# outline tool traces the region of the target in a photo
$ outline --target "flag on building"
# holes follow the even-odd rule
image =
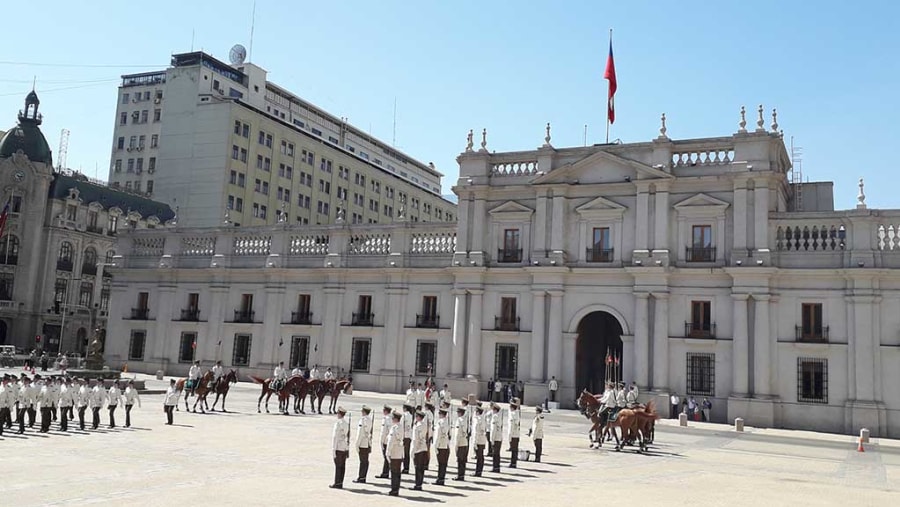
[[[614,96],[617,89],[617,84],[611,36],[610,34],[609,52],[604,78],[609,81],[608,92],[608,123],[612,124],[615,120]]]
[[[0,214],[0,237],[2,237],[7,222],[10,209],[10,200],[8,200]]]

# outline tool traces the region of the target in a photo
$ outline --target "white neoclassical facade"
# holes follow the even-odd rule
[[[600,389],[608,354],[619,357],[623,380],[638,382],[643,391],[665,403],[670,392],[712,400],[714,421],[744,417],[748,424],[842,432],[865,427],[882,436],[900,436],[900,287],[900,211],[867,209],[862,198],[856,210],[833,211],[831,183],[790,184],[791,161],[776,125],[764,129],[761,109],[756,127],[718,138],[671,140],[664,130],[651,142],[557,149],[548,138],[536,151],[494,153],[470,138],[460,161],[458,224],[331,225],[298,229],[287,225],[245,228],[138,230],[119,238],[106,356],[114,364],[128,362],[130,370],[185,372],[191,360],[221,361],[246,373],[267,373],[279,360],[302,366],[327,365],[352,371],[358,387],[398,391],[409,374],[423,375],[431,365],[438,380],[450,382],[455,392],[483,390],[489,378],[524,381],[526,404],[545,398],[548,378],[560,379],[563,403],[570,403],[579,388]]]

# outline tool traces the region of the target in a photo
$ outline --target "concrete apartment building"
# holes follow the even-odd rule
[[[334,223],[341,213],[350,224],[391,223],[403,211],[410,221],[447,222],[456,220],[456,204],[441,198],[441,174],[431,165],[422,163],[267,80],[266,70],[235,55],[230,66],[201,51],[174,55],[167,70],[123,76],[119,91],[109,176],[110,184],[142,193],[177,208],[181,225],[208,227],[227,223],[242,227],[280,223],[307,225]]]

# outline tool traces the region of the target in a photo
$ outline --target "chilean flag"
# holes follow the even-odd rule
[[[611,36],[610,41],[608,58],[604,76],[609,82],[608,93],[608,123],[613,124],[615,120],[614,95],[617,89],[617,84],[612,45]]]
[[[10,209],[10,201],[8,200],[0,214],[0,236],[2,236],[8,217]]]

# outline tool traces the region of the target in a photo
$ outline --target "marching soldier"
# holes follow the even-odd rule
[[[435,426],[434,445],[437,451],[438,471],[437,479],[433,484],[443,486],[445,483],[445,478],[450,452],[450,424],[447,417],[448,411],[445,407],[439,410],[439,416]]]
[[[33,425],[34,414],[33,416],[33,404],[31,386],[31,380],[23,374],[21,380],[21,385],[18,389],[17,401],[19,405],[17,416],[17,419],[19,426],[18,434],[23,434],[25,430],[25,418],[27,413]]]
[[[416,419],[412,435],[412,450],[414,454],[415,478],[415,484],[412,489],[418,491],[422,490],[423,483],[428,451],[427,436],[427,429],[425,420],[426,416],[423,411],[417,411],[415,415]]]
[[[403,431],[404,451],[403,474],[409,473],[409,469],[412,437],[413,433],[414,415],[414,408],[409,404],[403,406],[404,411],[403,418]]]
[[[109,428],[115,428],[115,419],[114,415],[119,403],[122,398],[122,393],[118,386],[118,381],[113,381],[108,391],[108,399],[109,421]]]
[[[466,400],[464,399],[463,407],[457,407],[457,418],[455,424],[456,455],[457,461],[457,475],[454,480],[464,481],[468,450],[468,441],[470,429],[469,420],[467,413]]]
[[[491,431],[491,444],[492,466],[492,471],[496,473],[500,473],[500,455],[502,444],[502,425],[503,421],[500,406],[496,404],[492,404],[492,414],[490,419]]]
[[[49,430],[51,421],[51,417],[53,392],[52,383],[48,381],[42,381],[42,384],[38,393],[37,401],[40,406],[41,419],[40,430],[41,433],[47,433]]]
[[[543,410],[539,405],[535,410],[535,416],[532,422],[532,426],[529,430],[528,435],[533,438],[535,450],[535,462],[540,463],[542,451],[543,429]]]
[[[92,412],[92,429],[98,429],[100,422],[100,412],[106,400],[107,393],[103,386],[103,381],[99,379],[95,381],[95,385],[92,390],[90,398],[90,404]]]
[[[519,399],[514,397],[510,404],[508,416],[508,428],[509,443],[511,455],[509,468],[517,468],[518,450],[518,446],[520,438],[520,425],[521,421],[519,407]]]
[[[334,425],[332,438],[333,448],[333,455],[335,467],[335,475],[334,482],[329,487],[335,489],[342,489],[342,485],[345,473],[346,461],[349,455],[349,445],[350,431],[348,422],[345,419],[346,411],[343,407],[339,407],[337,411],[337,420]]]
[[[440,392],[439,396],[441,401],[451,402],[452,400],[452,395],[450,390],[448,386],[449,385],[444,383],[443,388]]]
[[[434,414],[435,406],[426,400],[424,413],[425,415],[425,423],[427,432],[426,435],[426,439],[428,451],[426,455],[425,470],[428,470],[430,466],[430,461],[431,449],[434,438],[435,419]]]
[[[398,412],[393,412],[392,417],[392,423],[387,440],[387,456],[390,461],[390,470],[391,488],[388,495],[395,496],[399,496],[401,473],[404,455],[404,432],[402,420],[404,416]]]
[[[365,484],[369,465],[369,458],[371,453],[373,424],[370,418],[371,410],[369,407],[364,405],[361,410],[362,415],[358,424],[358,434],[356,444],[360,463],[358,478],[352,482]]]
[[[127,386],[124,394],[126,417],[125,427],[129,428],[131,425],[130,413],[136,400],[140,408],[141,403],[139,395],[137,390],[134,386],[134,381],[130,380]]]
[[[24,405],[27,409],[28,419],[28,427],[33,428],[36,418],[36,411],[35,406],[37,403],[37,397],[39,393],[40,387],[37,383],[41,378],[39,374],[36,374],[33,382],[26,377],[23,383],[24,391],[21,396],[22,400],[20,403]]]
[[[406,399],[405,404],[415,406],[416,400],[416,396],[415,385],[412,380],[409,382],[409,386],[406,392]]]
[[[492,457],[493,453],[493,450],[491,434],[494,413],[493,410],[494,404],[492,401],[490,404],[490,408],[487,413],[483,415],[485,431],[487,443],[487,454]]]
[[[11,391],[9,387],[8,375],[4,375],[0,384],[0,435],[2,435],[3,430],[7,423],[7,421],[10,416],[10,409],[12,398],[10,395]]]
[[[189,370],[188,379],[189,383],[190,395],[193,396],[198,384],[201,379],[202,373],[199,360],[196,360]]]
[[[164,400],[164,411],[167,417],[166,425],[173,425],[173,412],[179,401],[180,393],[176,387],[176,379],[170,379],[170,385],[166,393]]]
[[[377,478],[386,479],[390,477],[390,458],[388,452],[388,443],[389,433],[392,426],[392,408],[386,405],[383,408],[383,414],[381,428],[381,436],[380,438],[384,461],[382,473]]]
[[[77,386],[75,398],[75,403],[77,407],[79,422],[79,427],[81,431],[85,431],[85,412],[89,404],[90,392],[88,387],[83,378],[79,378],[77,381]]]
[[[68,431],[68,423],[72,407],[74,403],[74,390],[69,379],[60,384],[59,395],[59,407],[61,412],[59,422],[60,420],[60,431]]]
[[[325,372],[324,375],[324,380],[328,381],[334,379],[334,374],[331,367],[327,367]]]
[[[624,387],[625,387],[624,383],[619,382],[617,386],[618,388],[616,392],[616,407],[619,409],[626,408],[627,405],[625,391]]]
[[[425,394],[421,381],[417,386],[415,394],[416,394],[416,401],[415,406],[417,410],[424,406],[425,400]]]

